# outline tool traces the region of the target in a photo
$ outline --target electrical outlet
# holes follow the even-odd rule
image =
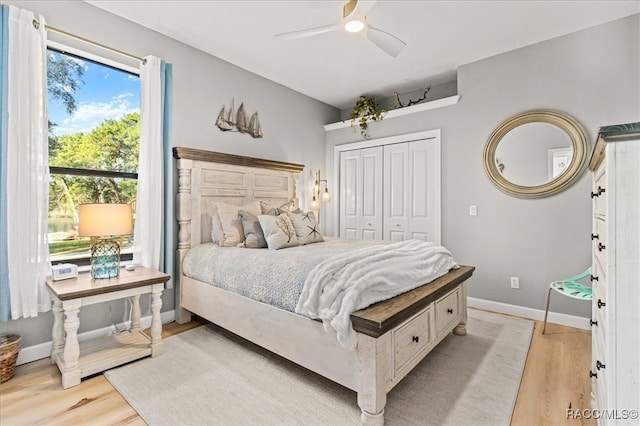
[[[510,277],[510,280],[511,288],[515,289],[519,289],[519,277]]]

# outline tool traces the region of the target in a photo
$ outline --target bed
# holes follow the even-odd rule
[[[178,173],[178,188],[176,196],[176,214],[178,226],[176,297],[176,321],[182,323],[190,321],[191,314],[195,314],[277,354],[355,391],[363,424],[383,424],[387,393],[408,374],[431,350],[451,332],[461,336],[466,334],[466,283],[473,273],[475,267],[463,265],[430,282],[392,298],[357,311],[350,316],[357,341],[356,349],[346,350],[336,338],[335,333],[326,332],[322,322],[216,287],[186,275],[183,269],[183,261],[189,250],[212,241],[211,211],[213,203],[220,202],[240,206],[257,199],[276,206],[291,202],[297,208],[297,180],[303,169],[302,165],[245,157],[187,148],[178,147],[174,149]]]

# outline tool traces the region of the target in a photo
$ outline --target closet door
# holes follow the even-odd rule
[[[440,228],[441,224],[440,211],[440,148],[439,141],[434,139],[425,139],[416,141],[384,146],[384,212],[383,231],[384,239],[399,241],[407,239],[417,239],[434,242],[440,245],[441,241]]]
[[[384,203],[383,237],[385,240],[400,241],[408,239],[409,223],[409,202],[408,198],[410,194],[409,154],[408,143],[401,143],[399,144],[384,146],[384,170],[385,172],[383,184],[384,189],[383,193]]]
[[[382,146],[364,149],[341,152],[340,159],[340,236],[344,238],[363,239],[382,239]]]

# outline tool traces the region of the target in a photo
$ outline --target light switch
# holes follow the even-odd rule
[[[475,205],[470,205],[469,208],[469,215],[472,216],[477,216],[477,206]]]

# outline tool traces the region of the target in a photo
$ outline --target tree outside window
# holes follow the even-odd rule
[[[48,55],[49,162],[51,177],[49,188],[49,244],[52,263],[71,261],[77,264],[89,263],[89,239],[78,237],[78,206],[83,203],[132,203],[135,213],[139,143],[139,112],[140,90],[139,77],[123,70],[50,49]],[[132,241],[131,235],[123,244],[122,252],[125,259],[131,257]]]

